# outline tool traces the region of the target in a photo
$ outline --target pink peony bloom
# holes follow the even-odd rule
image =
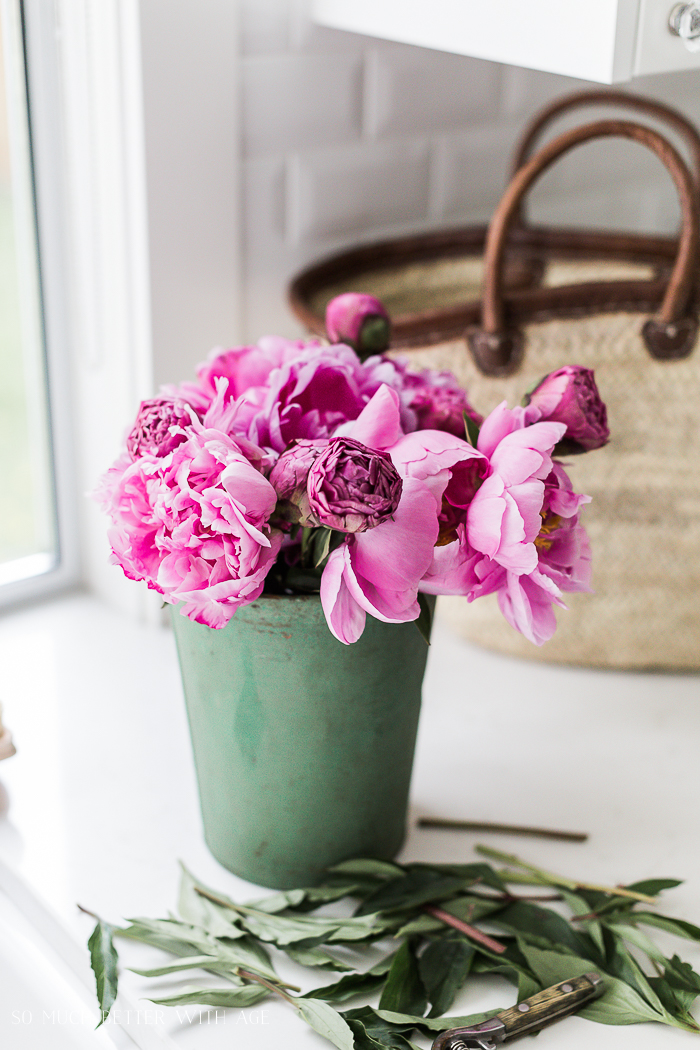
[[[471,546],[507,569],[519,575],[530,573],[537,568],[538,558],[534,542],[542,525],[540,514],[544,500],[544,483],[552,469],[551,451],[567,429],[563,423],[539,422],[527,426],[528,410],[519,409],[509,410],[504,401],[487,417],[480,431],[477,448],[490,460],[488,474],[469,507],[467,515],[467,536]]]
[[[158,397],[141,402],[135,423],[126,440],[127,449],[133,459],[147,452],[159,457],[165,455],[187,439],[182,428],[190,425],[191,419],[187,404],[183,400]]]
[[[351,535],[330,555],[321,579],[321,601],[330,630],[342,642],[349,644],[357,640],[363,632],[367,613],[386,622],[403,622],[416,619],[420,612],[417,597],[419,583],[431,565],[434,545],[438,536],[437,502],[428,485],[418,479],[404,477],[401,496],[393,518],[365,532]],[[389,387],[382,386],[359,417],[353,429],[352,437],[370,448],[391,453],[391,448],[401,436],[398,397]]]
[[[464,412],[478,425],[482,424],[482,418],[469,402],[466,392],[459,387],[456,377],[451,372],[426,369],[413,371],[405,359],[392,359],[382,356],[369,358],[364,364],[363,393],[373,395],[382,383],[394,388],[399,396],[402,428],[406,434],[418,429],[441,430],[462,438],[465,436]]]
[[[114,554],[112,559],[130,578],[144,580],[171,602],[184,601],[183,615],[214,628],[224,627],[238,607],[253,601],[262,593],[265,578],[279,551],[282,536],[270,529],[268,522],[277,501],[274,489],[238,444],[225,434],[194,422],[186,440],[163,458],[148,453],[128,465],[121,459],[104,477],[100,497],[114,524],[109,534]]]
[[[502,441],[492,452],[490,469],[501,470],[498,481],[482,504],[479,499],[491,480],[485,481],[468,512],[469,539],[473,548],[483,550],[489,529],[493,537],[492,550],[472,564],[478,582],[468,596],[470,601],[489,593],[497,593],[500,608],[507,621],[535,644],[541,645],[552,636],[556,628],[553,605],[564,607],[562,592],[587,591],[590,587],[590,548],[587,535],[579,520],[581,506],[590,501],[590,497],[574,493],[572,484],[561,464],[554,462],[541,483],[537,476],[543,469],[536,469],[522,484],[517,480],[523,473],[522,448],[538,453],[547,464],[544,427],[552,424],[537,423],[519,430],[508,430],[514,420],[524,422],[525,413],[520,410],[509,411],[500,405],[486,436],[494,438],[499,429],[506,432]],[[552,449],[558,438],[556,432],[546,438]],[[525,434],[525,444],[513,445],[518,434]],[[541,484],[541,494],[534,495],[534,483]],[[515,484],[505,482],[503,477],[515,479]]]
[[[361,365],[355,353],[347,346],[326,347],[310,345],[270,373],[266,386],[247,391],[236,402],[238,410],[234,426],[258,446],[280,453],[294,440],[332,437],[341,424],[357,418],[368,400],[360,391]]]
[[[610,435],[607,423],[606,407],[600,396],[592,370],[579,366],[566,366],[546,376],[528,397],[528,403],[540,410],[540,419],[562,422],[567,427],[564,441],[566,454],[578,453],[597,449],[608,443]]]

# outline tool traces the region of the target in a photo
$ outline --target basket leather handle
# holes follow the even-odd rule
[[[526,127],[516,147],[512,162],[511,175],[515,174],[527,161],[533,153],[536,145],[548,126],[560,116],[571,110],[589,106],[610,106],[635,110],[667,126],[678,134],[687,144],[691,161],[690,167],[695,187],[700,193],[700,135],[694,125],[684,116],[676,110],[648,97],[612,90],[595,89],[576,92],[558,99],[537,113]]]
[[[630,121],[610,120],[589,123],[562,134],[545,145],[516,172],[497,207],[489,226],[485,247],[481,326],[470,329],[466,334],[470,349],[480,370],[489,375],[508,375],[518,368],[522,351],[522,333],[507,327],[503,277],[506,240],[524,196],[536,180],[560,157],[585,142],[608,137],[622,137],[639,143],[656,154],[669,172],[676,187],[681,207],[681,230],[676,257],[661,305],[656,315],[644,324],[642,336],[652,357],[666,359],[688,356],[694,344],[698,323],[689,308],[695,276],[699,241],[699,217],[697,197],[692,178],[684,161],[668,141],[652,129]]]

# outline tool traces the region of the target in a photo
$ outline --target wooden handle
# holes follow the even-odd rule
[[[518,334],[506,331],[503,275],[506,240],[525,194],[542,174],[561,156],[587,141],[611,137],[627,138],[648,148],[661,160],[673,179],[679,198],[682,216],[681,230],[676,258],[659,312],[654,319],[653,340],[644,333],[649,351],[656,357],[683,356],[674,345],[668,353],[665,341],[678,342],[681,338],[692,349],[694,331],[680,331],[686,321],[694,321],[687,313],[694,282],[699,240],[699,219],[697,195],[687,166],[672,145],[654,130],[632,122],[612,120],[599,121],[576,128],[553,139],[531,158],[514,176],[497,207],[488,230],[485,251],[481,327],[468,332],[469,344],[478,366],[487,374],[507,374],[517,367],[520,348]]]
[[[601,980],[597,974],[592,973],[565,981],[546,989],[511,1008],[496,1015],[497,1019],[505,1025],[505,1039],[509,1040],[531,1031],[538,1030],[562,1017],[574,1012],[600,992]]]

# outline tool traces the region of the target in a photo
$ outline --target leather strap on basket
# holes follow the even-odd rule
[[[656,154],[670,173],[678,193],[681,209],[681,230],[676,258],[661,305],[656,315],[643,325],[642,336],[651,355],[659,360],[687,357],[694,345],[698,324],[690,303],[694,288],[699,237],[698,203],[692,178],[685,163],[670,143],[655,131],[633,122],[610,120],[591,123],[571,130],[550,141],[516,172],[497,207],[490,224],[485,247],[481,326],[468,329],[466,335],[471,352],[483,374],[498,376],[508,375],[517,370],[523,353],[522,333],[507,326],[507,313],[503,291],[504,254],[507,238],[525,194],[536,180],[561,156],[583,143],[599,138],[622,137],[640,143]],[[591,298],[591,312],[595,312],[595,297]]]
[[[677,133],[687,144],[691,160],[690,167],[695,187],[700,193],[700,135],[694,125],[678,111],[647,97],[614,90],[594,89],[574,93],[558,99],[537,113],[523,133],[514,152],[511,172],[512,176],[523,166],[534,152],[534,148],[549,125],[559,117],[571,110],[589,106],[610,106],[635,110],[665,125]]]

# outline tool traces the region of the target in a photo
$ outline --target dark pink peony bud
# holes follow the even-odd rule
[[[546,376],[526,398],[526,403],[536,406],[540,411],[542,420],[566,423],[567,431],[556,450],[561,454],[571,454],[585,452],[602,447],[610,440],[606,407],[600,396],[592,370],[579,366],[566,366]]]
[[[362,359],[371,355],[381,353],[388,348],[391,328],[388,314],[380,300],[370,295],[350,292],[334,297],[327,305],[325,318],[328,337],[334,343],[343,343],[351,346]]]
[[[359,533],[375,527],[392,518],[401,497],[403,483],[389,455],[372,449],[350,438],[338,437],[331,440],[311,466],[307,481],[307,489],[310,511],[320,524],[346,533]]]
[[[325,526],[346,533],[363,532],[390,519],[399,505],[403,484],[388,454],[371,449],[350,438],[339,437],[326,441],[299,440],[281,455],[269,477],[279,496],[278,512],[285,518],[307,527]]]
[[[278,459],[270,474],[269,479],[277,493],[279,502],[277,513],[286,520],[301,524],[308,527],[316,526],[320,524],[311,516],[307,492],[307,480],[311,467],[328,443],[323,439],[312,440],[298,439],[293,442]]]
[[[134,426],[128,436],[126,443],[128,452],[135,459],[146,452],[162,457],[166,455],[187,439],[183,433],[172,433],[170,427],[175,426],[185,428],[191,425],[191,418],[187,404],[184,400],[165,398],[154,398],[141,402]]]

